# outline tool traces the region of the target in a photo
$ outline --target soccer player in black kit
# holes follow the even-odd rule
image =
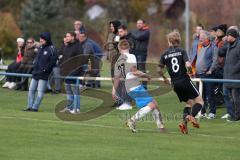
[[[159,65],[159,73],[161,77],[163,77],[165,82],[171,84],[168,80],[164,75],[163,70],[166,65],[166,67],[168,72],[171,78],[171,83],[181,103],[182,101],[186,103],[185,107],[183,110],[183,120],[179,125],[180,131],[184,134],[188,134],[188,130],[187,125],[188,122],[192,123],[193,127],[198,128],[200,127],[199,124],[195,118],[195,117],[201,109],[204,103],[203,100],[195,86],[191,80],[188,74],[189,73],[191,73],[191,65],[189,61],[188,62],[188,57],[186,51],[183,49],[179,47],[181,40],[181,38],[179,32],[175,31],[173,31],[167,35],[167,38],[169,47],[164,53],[161,57]]]

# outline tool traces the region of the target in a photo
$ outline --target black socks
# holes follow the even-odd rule
[[[202,108],[202,105],[198,103],[196,103],[192,108],[192,112],[191,114],[194,118]]]
[[[183,110],[183,121],[187,120],[186,119],[186,117],[188,114],[189,116],[191,112],[191,108],[189,107],[185,107]]]

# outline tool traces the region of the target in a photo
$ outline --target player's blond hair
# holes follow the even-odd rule
[[[130,45],[128,41],[126,40],[121,40],[118,45],[119,50],[129,50],[130,49]]]
[[[181,37],[179,32],[175,30],[171,32],[167,35],[167,40],[174,46],[179,46],[181,42]]]

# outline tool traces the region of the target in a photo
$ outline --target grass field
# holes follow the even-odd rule
[[[28,112],[23,112],[22,109],[26,107],[27,99],[27,92],[18,92],[0,88],[0,160],[95,160],[147,160],[160,160],[193,160],[238,160],[240,155],[239,149],[240,147],[240,122],[232,123],[218,118],[225,113],[225,109],[220,107],[217,111],[217,119],[213,120],[201,119],[201,129],[194,129],[190,127],[190,135],[182,135],[178,130],[177,126],[181,118],[182,106],[173,92],[169,92],[156,98],[163,113],[167,128],[170,133],[164,134],[158,132],[153,121],[149,117],[138,123],[140,132],[136,134],[131,133],[124,125],[126,118],[137,110],[129,111],[120,111],[114,110],[98,118],[87,121],[63,121],[57,118],[55,111],[55,107],[58,102],[65,99],[65,95],[56,95],[46,94],[40,108],[40,112],[36,113]],[[86,111],[99,105],[100,101],[87,97],[81,97],[82,111]],[[110,85],[103,90],[110,90]]]

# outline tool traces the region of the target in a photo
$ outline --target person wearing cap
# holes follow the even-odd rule
[[[226,107],[226,114],[225,114],[220,118],[225,119],[230,118],[233,114],[233,104],[231,100],[230,93],[230,89],[228,88],[224,85],[222,85],[223,87],[222,91],[223,93],[224,103]],[[223,79],[224,65],[225,59],[229,44],[226,39],[227,39],[227,36],[224,37],[225,41],[224,46],[218,50],[218,55],[219,59],[223,58],[222,73],[222,77]],[[228,30],[233,29],[237,30],[238,32],[239,30],[237,26],[230,26],[228,29]]]
[[[40,42],[41,46],[38,50],[37,56],[34,61],[33,69],[32,74],[32,79],[29,88],[28,97],[28,101],[27,108],[23,110],[26,111],[38,112],[39,107],[43,98],[45,92],[47,88],[48,80],[49,76],[51,73],[53,68],[56,64],[57,56],[57,51],[51,40],[51,36],[50,32],[44,32],[40,34]],[[37,94],[36,96],[35,98],[35,94]]]
[[[221,79],[223,79],[223,71],[224,61],[224,57],[220,57],[218,54],[219,50],[224,47],[225,44],[227,43],[225,39],[226,34],[227,26],[226,24],[220,24],[222,25],[218,25],[215,29],[216,29],[216,37],[214,41],[213,42],[216,46],[216,48],[214,52],[214,57],[216,57],[216,62],[212,68],[211,73],[212,71],[212,78]],[[215,95],[221,95],[222,88],[222,83],[213,83],[216,84],[215,88]],[[218,97],[220,98],[215,98],[216,102],[216,103],[220,104],[224,101],[223,100],[222,96]],[[219,96],[214,96],[217,97]]]
[[[229,29],[227,32],[227,37],[228,47],[225,60],[224,71],[224,79],[228,79],[239,80],[240,78],[240,49],[239,32],[235,29]],[[231,99],[233,103],[233,114],[226,120],[229,121],[239,121],[240,119],[240,83],[224,83],[225,87],[228,88],[229,88],[230,92]]]
[[[216,31],[216,35],[217,39],[216,38],[215,43],[218,48],[222,48],[224,44],[224,38],[226,34],[227,28],[227,24],[222,24],[218,26]]]
[[[16,71],[19,67],[23,58],[25,45],[25,40],[22,38],[17,38],[17,49],[18,51],[16,59],[9,65],[8,66],[8,70],[7,68],[6,73],[16,73]],[[4,85],[1,87],[6,88],[12,89],[15,88],[17,80],[19,79],[18,77],[10,76],[6,76],[6,81]]]

